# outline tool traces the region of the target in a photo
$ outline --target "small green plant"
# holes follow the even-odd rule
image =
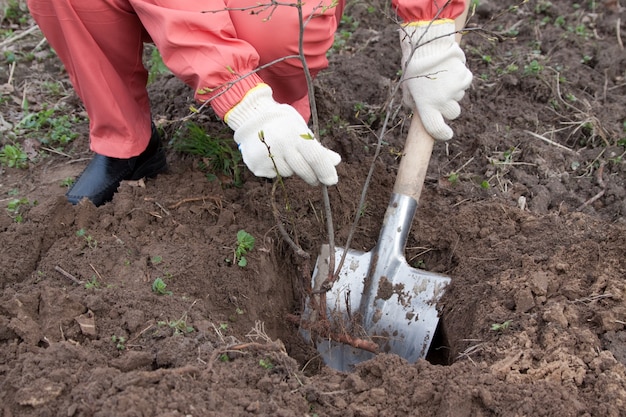
[[[538,14],[542,14],[548,12],[552,7],[552,3],[549,1],[539,1],[535,6],[535,13]]]
[[[489,190],[491,186],[488,180],[483,180],[480,185],[481,188],[487,190],[488,188]]]
[[[17,135],[24,134],[27,136],[35,137],[44,144],[51,145],[65,145],[77,137],[79,134],[73,131],[73,126],[81,121],[78,117],[66,114],[59,114],[61,111],[54,109],[48,109],[44,109],[35,113],[26,113],[26,116],[22,118],[14,130]]]
[[[274,366],[271,361],[270,359],[263,359],[259,360],[259,365],[266,370],[271,370]]]
[[[16,24],[23,24],[27,22],[29,17],[28,10],[26,6],[26,2],[24,2],[17,0],[7,0],[3,5],[4,19],[9,22]]]
[[[226,331],[228,328],[228,324],[226,323],[220,323],[219,328],[220,331]]]
[[[96,276],[94,274],[91,279],[91,280],[84,284],[85,288],[88,289],[96,289],[100,288],[100,284],[98,281]]]
[[[244,256],[254,248],[255,240],[253,236],[242,229],[237,232],[237,246],[235,250],[234,257],[234,261],[241,267],[247,266],[247,258]]]
[[[543,71],[544,67],[535,59],[536,60],[533,60],[528,64],[524,66],[524,75],[529,75],[536,76]]]
[[[84,238],[86,242],[88,247],[92,249],[96,249],[98,244],[97,240],[87,233],[83,227],[76,232],[76,236]]]
[[[28,157],[19,144],[12,145],[5,145],[0,151],[0,164],[5,165],[10,168],[26,168],[28,165]]]
[[[126,349],[126,345],[125,344],[127,340],[127,338],[126,337],[113,335],[111,338],[112,342],[115,344],[116,348],[117,349],[121,351]]]
[[[167,326],[174,331],[174,335],[181,335],[193,332],[195,330],[193,326],[187,324],[186,319],[186,315],[185,315],[179,319],[175,320],[165,321],[161,321],[157,322],[158,327]]]
[[[565,17],[561,15],[560,15],[556,17],[554,21],[554,25],[558,27],[564,27],[566,22],[565,19]]]
[[[229,321],[231,322],[235,322],[238,320],[238,316],[240,316],[244,314],[244,310],[240,309],[242,308],[237,307],[235,311],[235,312],[236,313],[229,316]]]
[[[180,152],[187,153],[201,157],[200,168],[211,172],[206,176],[211,180],[217,179],[216,172],[231,179],[232,184],[236,187],[240,187],[243,183],[242,174],[242,159],[240,151],[234,147],[232,139],[226,136],[220,137],[216,137],[208,135],[203,128],[192,122],[186,123],[186,134],[179,132],[173,144],[173,148]]]
[[[20,211],[22,207],[30,205],[29,199],[24,198],[15,198],[11,199],[7,205],[7,209],[9,216],[13,218],[16,223],[23,223],[23,217]]]
[[[492,331],[501,332],[508,330],[512,322],[512,320],[508,320],[502,323],[495,323],[491,325],[491,329]]]
[[[170,295],[170,296],[174,293],[170,292],[172,291],[166,290],[167,286],[163,279],[159,277],[154,280],[151,287],[153,292],[159,295]]]
[[[487,158],[492,165],[500,167],[504,166],[508,166],[514,163],[514,156],[520,152],[517,147],[512,147],[505,151],[501,152],[496,152],[496,156]]]
[[[574,33],[579,36],[584,38],[587,39],[590,37],[590,33],[586,26],[583,24],[579,24],[581,25],[577,25],[574,29]]]
[[[69,188],[70,187],[74,184],[75,180],[75,178],[71,177],[67,177],[61,181],[60,186],[63,187]]]
[[[419,259],[414,263],[414,267],[418,269],[422,269],[422,270],[426,269],[426,264],[424,260],[423,259]]]
[[[150,257],[150,262],[154,265],[160,264],[163,260],[162,256],[158,255],[157,255]]]
[[[226,353],[222,353],[224,354],[219,355],[218,359],[222,362],[228,362],[230,361],[230,357]]]
[[[62,86],[60,82],[56,81],[55,82],[49,81],[44,81],[41,85],[42,88],[46,90],[49,95],[57,96],[61,95],[61,88]]]
[[[352,35],[359,25],[358,21],[354,19],[354,17],[344,14],[341,19],[338,31],[335,35],[334,42],[328,53],[338,52],[345,48]]]
[[[149,58],[147,63],[148,71],[148,84],[150,84],[156,80],[158,76],[170,73],[169,69],[167,67],[164,63],[161,55],[157,48],[153,47]]]
[[[448,175],[448,181],[453,185],[454,185],[458,184],[459,180],[460,177],[458,173],[454,172],[453,172]]]

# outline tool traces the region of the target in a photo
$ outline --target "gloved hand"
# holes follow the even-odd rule
[[[334,185],[339,181],[335,167],[341,160],[340,155],[324,147],[314,137],[303,118],[291,105],[277,103],[272,96],[272,90],[267,84],[259,84],[248,92],[241,101],[225,115],[224,120],[234,132],[234,139],[238,144],[245,164],[257,176],[272,178],[277,176],[276,170],[283,178],[295,173],[311,185],[322,183],[326,185]]]
[[[405,104],[418,111],[424,126],[434,139],[441,140],[448,140],[452,138],[453,132],[444,119],[452,120],[458,117],[461,111],[458,102],[463,98],[465,90],[470,86],[472,79],[472,74],[465,64],[465,55],[455,39],[455,22],[447,18],[433,21],[415,22],[405,25],[400,32],[400,37],[404,69],[402,85]]]

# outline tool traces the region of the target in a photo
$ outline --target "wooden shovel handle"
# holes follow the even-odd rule
[[[410,196],[418,203],[421,194],[434,144],[434,139],[427,132],[423,125],[419,116],[416,111],[413,117],[405,143],[403,155],[399,167],[393,190],[394,194],[400,194]]]

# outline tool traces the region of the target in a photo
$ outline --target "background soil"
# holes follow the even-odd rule
[[[452,124],[457,138],[436,146],[406,254],[411,263],[454,278],[440,302],[441,334],[429,359],[410,364],[395,356],[382,354],[345,374],[327,368],[300,338],[295,320],[302,310],[303,291],[320,246],[327,241],[320,190],[293,178],[285,180],[285,192],[272,197],[272,182],[256,178],[244,169],[242,187],[233,186],[221,173],[213,180],[202,159],[173,149],[192,102],[190,90],[170,75],[160,75],[150,86],[155,118],[168,141],[169,173],[144,183],[124,183],[112,202],[97,209],[90,204],[70,205],[64,198],[63,180],[79,173],[90,157],[84,113],[59,63],[29,19],[3,16],[1,45],[6,61],[0,69],[2,146],[18,143],[31,152],[26,169],[1,167],[0,198],[5,206],[18,197],[29,203],[0,214],[0,412],[5,416],[258,416],[619,416],[626,410],[626,225],[625,221],[626,69],[624,10],[617,1],[480,1],[463,41],[474,82],[463,102],[463,115]],[[381,2],[350,2],[329,67],[315,82],[324,144],[342,154],[339,185],[330,189],[338,246],[344,245],[376,146],[390,91],[397,79],[399,52],[396,27]],[[392,117],[352,248],[368,251],[376,241],[408,124],[402,109]],[[64,114],[83,117],[73,125],[79,137],[53,153],[18,123],[28,114],[54,107]],[[231,264],[240,228],[257,238],[246,268]],[[284,226],[311,258],[307,261],[284,242],[271,209],[276,199]],[[192,118],[212,135],[228,137],[228,130],[207,110]],[[162,277],[172,295],[157,295],[150,289],[154,279]]]

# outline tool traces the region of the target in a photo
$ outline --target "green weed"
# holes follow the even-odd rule
[[[212,171],[211,175],[208,175],[209,179],[215,179],[215,173],[220,173],[230,178],[234,186],[239,187],[242,185],[242,158],[240,152],[235,148],[231,137],[214,137],[207,134],[204,129],[190,121],[186,126],[186,134],[180,132],[172,147],[179,152],[187,153],[198,156],[202,158],[201,167]]]
[[[25,198],[15,198],[11,199],[7,205],[7,211],[12,219],[13,218],[16,223],[23,223],[23,217],[20,212],[21,208],[25,206],[29,206],[30,204],[29,200]]]
[[[61,95],[62,84],[60,82],[56,82],[44,81],[41,85],[42,88],[46,90],[48,95],[58,96]]]
[[[15,135],[25,135],[31,137],[35,137],[44,144],[49,145],[60,145],[64,146],[77,137],[79,134],[73,131],[73,126],[83,120],[75,116],[64,114],[59,114],[59,111],[55,109],[44,109],[34,113],[27,113],[20,121],[14,129]]]
[[[67,188],[71,187],[74,183],[76,179],[73,177],[67,177],[61,181],[60,184],[61,187],[65,187]]]
[[[529,75],[536,76],[540,74],[543,71],[544,67],[536,60],[532,60],[531,62],[524,66],[524,75]]]
[[[245,267],[247,264],[247,260],[245,257],[246,254],[251,251],[254,247],[255,242],[255,238],[244,230],[242,229],[237,232],[237,246],[235,249],[234,257],[234,261],[241,267]]]
[[[26,6],[26,2],[21,1],[17,0],[8,0],[2,5],[3,9],[4,20],[14,24],[24,24],[28,22],[29,16],[28,10]]]
[[[94,274],[89,282],[88,282],[84,284],[86,290],[87,289],[96,289],[100,288],[100,284],[97,280],[97,278]]]
[[[559,16],[557,16],[554,21],[554,25],[558,27],[564,27],[566,23],[565,17],[561,15]]]
[[[508,320],[502,323],[496,323],[492,324],[490,329],[493,331],[500,332],[502,332],[508,330],[512,322],[512,320]]]
[[[458,173],[454,172],[448,175],[448,181],[453,185],[454,185],[458,184],[460,177]]]
[[[274,366],[270,359],[262,359],[260,360],[259,361],[259,365],[266,370],[271,370]]]
[[[12,145],[5,145],[0,151],[0,164],[4,165],[10,168],[26,168],[28,165],[28,158],[26,153],[24,152],[19,144]]]
[[[113,335],[110,340],[115,344],[116,349],[121,350],[125,350],[126,348],[125,344],[127,340],[127,338],[126,337]]]
[[[329,52],[330,53],[334,52],[338,52],[345,48],[352,35],[359,25],[359,22],[352,17],[344,14],[341,19],[339,27],[335,35],[334,42]]]
[[[86,242],[88,247],[92,249],[96,249],[98,244],[97,240],[87,233],[83,227],[76,232],[76,236],[84,238]]]
[[[235,314],[229,316],[229,321],[232,322],[236,322],[238,318],[237,316],[243,315],[245,311],[238,307],[237,307],[235,311]]]
[[[194,331],[194,327],[187,324],[186,319],[186,315],[185,315],[179,319],[175,320],[165,321],[160,321],[156,324],[161,327],[163,326],[167,326],[173,330],[175,335],[180,335],[190,333]]]
[[[420,260],[415,261],[413,265],[415,268],[425,270],[426,268],[426,264],[424,260],[422,259],[418,259]]]
[[[158,295],[173,295],[172,291],[166,290],[167,286],[163,279],[159,277],[154,280],[151,287],[153,292],[157,294]]]
[[[148,75],[148,84],[151,84],[153,82],[161,75],[170,73],[170,71],[164,63],[161,55],[157,48],[153,47],[151,52],[150,57],[147,61]]]

